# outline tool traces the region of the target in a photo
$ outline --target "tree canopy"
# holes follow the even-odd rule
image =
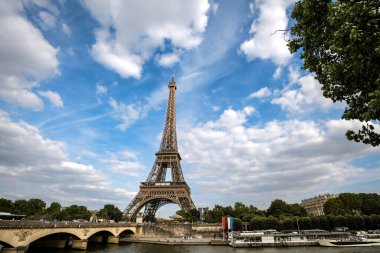
[[[121,220],[123,215],[123,214],[118,208],[111,204],[106,204],[102,209],[101,208],[97,214],[98,218],[105,218],[111,220],[113,220],[117,222]]]
[[[304,61],[304,68],[314,73],[317,80],[321,83],[324,96],[335,101],[344,101],[347,105],[341,118],[347,120],[352,120],[356,119],[364,122],[361,129],[356,132],[352,130],[346,131],[346,137],[350,140],[376,146],[380,145],[380,135],[371,123],[379,122],[380,118],[380,1],[374,0],[359,1],[355,0],[300,0],[295,5],[292,15],[296,22],[291,28],[292,37],[287,45],[293,54],[301,49],[301,57]]]
[[[324,205],[324,210],[325,214],[338,215],[365,215],[380,214],[380,195],[373,193],[370,194],[362,193],[357,194],[353,193],[342,193],[336,198],[329,199]]]

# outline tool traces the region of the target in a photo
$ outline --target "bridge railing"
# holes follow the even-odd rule
[[[0,229],[23,229],[46,228],[87,228],[118,227],[135,226],[136,223],[127,222],[115,223],[103,223],[81,222],[77,222],[61,221],[57,222],[51,221],[9,221],[0,220]]]

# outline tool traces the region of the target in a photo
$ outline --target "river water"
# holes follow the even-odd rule
[[[346,247],[342,248],[326,247],[278,247],[256,248],[234,248],[227,246],[187,246],[165,245],[159,245],[140,243],[132,243],[128,244],[121,244],[117,245],[103,244],[89,244],[87,251],[67,250],[58,250],[48,249],[50,250],[35,249],[31,252],[29,249],[28,253],[85,253],[89,252],[96,253],[249,253],[247,252],[254,253],[380,253],[380,247]]]

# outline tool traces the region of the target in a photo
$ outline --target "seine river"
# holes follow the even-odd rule
[[[86,251],[68,250],[39,250],[28,251],[28,253],[47,253],[45,252],[54,253],[82,253],[86,252],[103,253],[249,253],[247,252],[256,253],[323,253],[380,253],[380,247],[358,247],[340,248],[318,247],[293,247],[263,248],[234,248],[227,246],[184,246],[160,245],[137,243],[129,243],[131,244],[109,245],[101,245],[91,244]]]

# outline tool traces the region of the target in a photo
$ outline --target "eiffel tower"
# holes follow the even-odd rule
[[[165,125],[159,150],[156,154],[156,159],[148,177],[145,182],[142,182],[138,193],[124,211],[124,216],[127,220],[131,221],[135,220],[137,213],[145,206],[143,217],[143,221],[153,221],[157,210],[164,205],[170,203],[175,203],[183,210],[188,211],[196,208],[190,196],[190,189],[184,179],[180,163],[181,157],[178,151],[177,143],[176,124],[175,90],[177,89],[173,74],[173,77],[168,86],[169,90],[169,97],[168,101]],[[166,181],[166,176],[167,170],[171,170],[171,181]]]

